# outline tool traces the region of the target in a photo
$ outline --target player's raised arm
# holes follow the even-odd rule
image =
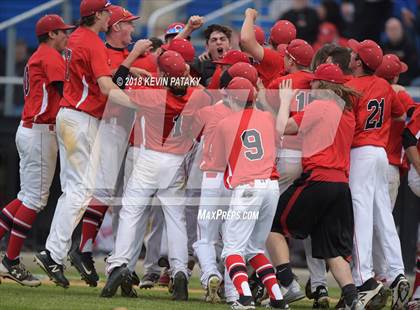
[[[196,15],[194,15],[190,17],[184,29],[178,34],[177,34],[175,38],[179,38],[188,39],[194,31],[200,28],[201,28],[204,23],[204,18],[200,16]]]
[[[280,106],[276,122],[276,130],[279,135],[282,136],[285,134],[292,134],[297,132],[297,125],[293,119],[289,119],[290,111],[290,104],[294,95],[294,91],[292,89],[292,79],[288,79],[282,81],[279,88]]]
[[[242,49],[252,55],[256,60],[261,61],[264,56],[264,50],[262,46],[257,42],[255,35],[254,29],[255,21],[258,15],[257,11],[249,7],[245,12],[245,17],[240,36],[240,41]]]

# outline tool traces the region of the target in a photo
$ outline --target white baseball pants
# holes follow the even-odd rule
[[[416,196],[420,197],[420,176],[417,172],[413,165],[410,165],[410,169],[408,175],[408,184],[410,188]]]

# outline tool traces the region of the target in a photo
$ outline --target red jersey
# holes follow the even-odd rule
[[[59,103],[61,96],[57,90],[52,84],[54,82],[62,82],[64,78],[65,67],[63,58],[57,50],[45,44],[41,43],[36,51],[29,59],[24,71],[24,79],[23,83],[24,93],[24,98],[25,102],[22,114],[22,120],[25,122],[51,124],[55,124],[56,115],[59,109]]]
[[[215,165],[219,167],[227,165],[224,177],[226,186],[232,189],[239,185],[250,183],[257,179],[278,179],[279,175],[276,169],[275,163],[276,157],[274,117],[269,113],[257,109],[249,108],[242,111],[235,112],[225,118],[218,123],[214,139],[213,148],[218,152],[214,154]]]
[[[323,181],[348,182],[348,178],[350,165],[350,151],[355,129],[355,118],[353,112],[345,109],[344,111],[333,101],[319,100],[315,100],[305,108],[304,114],[300,113],[293,117],[299,127],[299,132],[302,136],[302,163],[303,171],[308,171],[312,170],[311,179]]]
[[[256,64],[255,67],[257,69],[259,77],[260,77],[265,87],[266,87],[275,79],[280,76],[284,75],[284,58],[280,52],[268,48],[264,48],[264,54],[263,58],[260,63]]]
[[[298,90],[303,89],[301,90],[311,89],[311,83],[313,76],[313,74],[307,71],[297,71],[277,78],[271,82],[267,88],[266,97],[268,103],[277,111],[279,107],[280,103],[278,90],[280,85],[282,81],[290,79],[292,80],[292,89]],[[309,92],[301,91],[296,94],[296,101],[291,103],[290,111],[292,112],[301,111],[309,102]]]
[[[214,148],[214,139],[216,128],[220,121],[229,115],[233,112],[230,108],[221,102],[219,102],[214,105],[208,106],[201,109],[197,111],[194,118],[193,129],[193,133],[202,132],[203,142],[202,161],[200,165],[200,169],[204,171],[218,171],[222,172],[226,169],[226,164],[219,167],[215,165],[215,161],[212,160],[213,154],[218,152]]]
[[[420,137],[420,106],[417,106],[415,110],[411,118],[411,119],[407,125],[407,127],[414,136],[416,136],[417,140],[417,148],[420,154],[420,145],[419,141]]]
[[[404,113],[404,109],[391,86],[387,81],[379,77],[372,75],[355,77],[345,84],[360,93],[361,97],[355,99],[353,105],[356,121],[356,125],[355,134],[352,147],[357,147],[369,145],[381,147],[385,148],[388,142],[392,117],[401,117]]]
[[[160,152],[169,153],[182,155],[188,152],[191,148],[193,144],[192,138],[188,136],[188,130],[184,130],[189,126],[184,121],[183,111],[187,104],[191,95],[196,88],[189,87],[184,96],[177,96],[165,89],[161,88],[145,88],[141,90],[127,91],[132,101],[140,106],[144,124],[144,130],[143,137],[145,147]]]
[[[208,86],[207,85],[207,89],[219,89],[220,87],[220,80],[221,76],[223,73],[222,66],[220,65],[216,65],[216,68],[214,72],[211,80]]]
[[[103,76],[112,76],[108,61],[107,50],[104,44],[96,33],[85,27],[78,27],[70,36],[68,42],[68,46],[65,53],[66,69],[63,96],[60,105],[66,107],[71,107],[91,115],[97,118],[101,118],[108,98],[101,93],[97,79]]]
[[[402,138],[402,134],[404,130],[406,124],[402,121],[398,121],[392,120],[391,122],[390,133],[388,141],[386,148],[388,159],[390,164],[404,168],[408,168],[408,163],[406,159],[404,159],[403,153]],[[398,100],[402,103],[405,112],[416,104],[409,94],[403,90],[396,93]]]

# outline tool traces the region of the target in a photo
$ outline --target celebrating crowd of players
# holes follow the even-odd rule
[[[288,20],[280,20],[272,27],[267,44],[263,30],[255,25],[257,11],[247,8],[240,36],[240,50],[231,49],[231,29],[221,25],[211,25],[205,31],[207,52],[197,58],[189,40],[192,32],[202,27],[204,22],[200,16],[191,16],[187,24],[171,23],[165,34],[165,44],[159,47],[150,40],[140,40],[128,51],[137,16],[104,0],[82,0],[80,7],[80,26],[66,25],[58,15],[46,15],[37,22],[35,29],[40,44],[25,68],[24,84],[25,104],[16,140],[20,158],[21,189],[17,197],[0,211],[0,238],[10,232],[7,250],[0,264],[0,275],[27,286],[38,286],[42,283],[28,271],[19,259],[20,250],[37,214],[46,204],[59,153],[62,194],[58,201],[45,249],[34,257],[53,282],[66,289],[70,284],[63,273],[67,256],[89,286],[96,286],[99,279],[92,257],[92,247],[106,212],[110,206],[113,217],[114,248],[106,262],[107,281],[101,293],[101,297],[113,297],[120,286],[123,296],[136,297],[135,284],[147,289],[158,283],[167,283],[174,300],[188,300],[188,283],[195,261],[199,264],[206,301],[214,303],[224,300],[234,309],[254,309],[256,303],[282,309],[305,296],[290,267],[287,238],[303,239],[310,273],[306,295],[314,300],[314,308],[329,308],[326,274],[328,267],[343,292],[337,309],[382,309],[391,291],[392,309],[418,308],[420,274],[416,274],[413,294],[410,302],[410,285],[405,276],[399,240],[392,214],[398,190],[400,171],[408,171],[410,189],[420,197],[420,110],[398,81],[399,74],[408,69],[395,55],[384,55],[376,42],[348,40],[346,47],[326,43],[315,52],[307,42],[296,37],[296,27]],[[151,231],[146,243],[145,275],[139,281],[135,268],[150,222]],[[128,81],[147,77],[171,81],[163,85],[131,85]],[[82,221],[81,245],[71,248],[73,230]],[[178,83],[193,77],[200,77],[200,86]],[[106,43],[99,36],[99,32],[105,32]]]

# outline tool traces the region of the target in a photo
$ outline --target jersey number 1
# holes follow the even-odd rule
[[[264,154],[264,150],[262,144],[261,136],[259,132],[257,130],[253,129],[249,129],[244,131],[241,136],[242,143],[245,148],[250,149],[244,153],[247,158],[248,159],[252,161],[254,160],[258,160],[262,158]]]
[[[384,109],[384,105],[385,101],[383,97],[379,102],[377,99],[370,100],[368,103],[367,107],[368,111],[372,111],[371,112],[366,122],[365,129],[366,130],[378,128],[381,128],[383,123]],[[377,115],[379,114],[379,120],[377,116]]]

